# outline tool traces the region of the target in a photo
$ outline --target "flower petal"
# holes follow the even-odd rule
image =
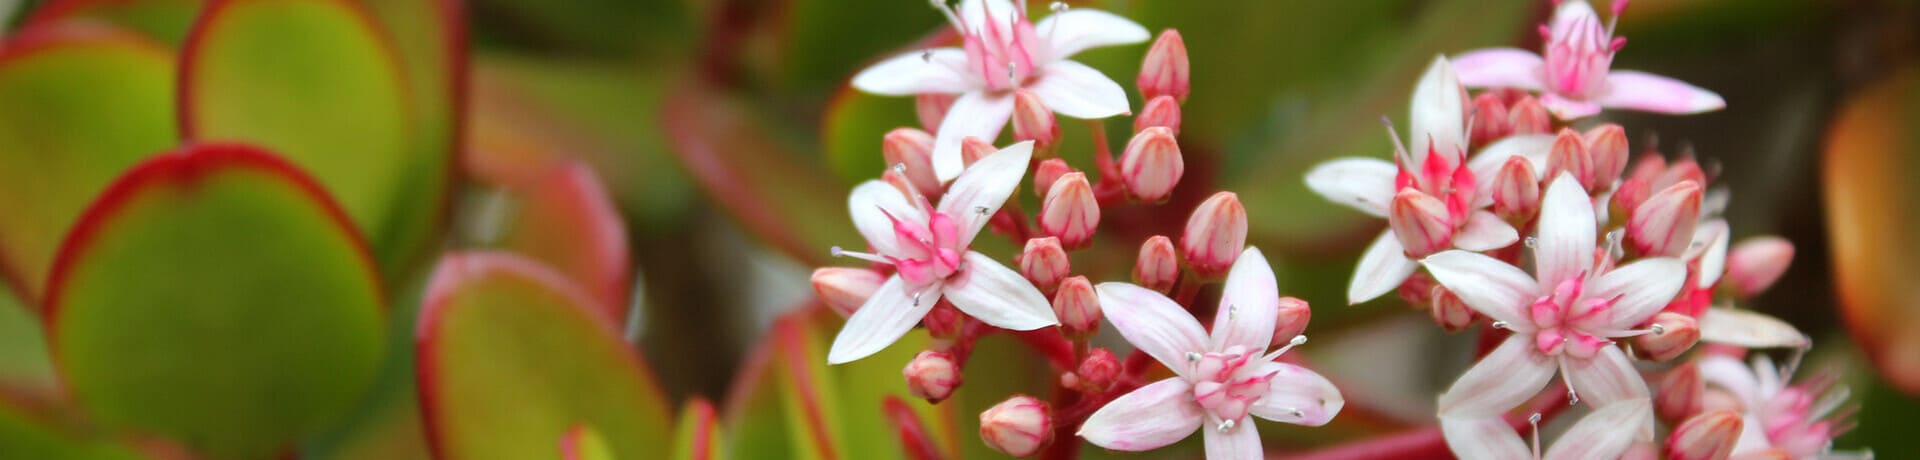
[[[1035,28],[1050,44],[1044,58],[1048,60],[1059,60],[1066,59],[1079,52],[1090,48],[1138,43],[1148,40],[1151,36],[1149,31],[1133,21],[1111,13],[1094,9],[1074,9],[1052,15],[1036,23]]]
[[[1484,251],[1507,247],[1518,240],[1518,232],[1509,224],[1489,211],[1477,211],[1470,215],[1466,226],[1459,232],[1453,235],[1452,241],[1455,247],[1470,251]]]
[[[1206,459],[1211,460],[1264,460],[1264,453],[1258,433],[1251,417],[1244,417],[1230,430],[1223,432],[1216,428],[1222,422],[1218,419],[1209,415],[1207,426],[1203,428]]]
[[[1539,392],[1556,372],[1557,368],[1553,359],[1536,351],[1530,336],[1515,335],[1505,340],[1460,377],[1439,399],[1439,413],[1443,418],[1451,416],[1478,417],[1495,417],[1521,404]]]
[[[1091,415],[1080,427],[1077,435],[1098,446],[1109,449],[1125,451],[1144,451],[1160,448],[1186,438],[1203,424],[1203,410],[1194,400],[1191,385],[1179,377],[1172,377],[1146,385],[1109,402]]]
[[[1810,339],[1791,325],[1777,318],[1749,310],[1726,308],[1708,308],[1699,321],[1700,340],[1710,342],[1734,345],[1746,348],[1805,347],[1810,345]]]
[[[1333,202],[1351,207],[1377,217],[1385,217],[1395,191],[1395,179],[1399,169],[1390,162],[1373,158],[1347,157],[1330,160],[1319,164],[1307,173],[1305,180],[1310,189]]]
[[[1644,378],[1633,366],[1631,361],[1619,347],[1607,346],[1600,349],[1599,354],[1587,359],[1563,357],[1566,366],[1564,378],[1568,379],[1580,399],[1591,407],[1598,408],[1614,402],[1650,398],[1650,393]],[[1644,428],[1651,437],[1652,421],[1650,416],[1645,422]]]
[[[967,72],[965,52],[957,48],[945,47],[907,53],[884,60],[859,72],[852,80],[852,86],[865,92],[896,96],[909,96],[924,93],[960,93],[978,88],[980,84]]]
[[[1388,228],[1366,249],[1356,267],[1354,277],[1351,282],[1348,291],[1349,304],[1356,304],[1371,300],[1397,288],[1404,281],[1418,268],[1418,264],[1406,257],[1404,249],[1392,230]]]
[[[1599,113],[1602,108],[1601,104],[1595,102],[1570,99],[1557,93],[1545,93],[1539,100],[1541,105],[1557,118],[1564,120],[1573,120],[1593,115]]]
[[[971,316],[993,326],[1020,331],[1037,329],[1059,324],[1046,297],[1019,273],[980,253],[969,251],[965,256],[962,269],[948,279],[943,292],[954,306]]]
[[[1423,163],[1429,142],[1446,152],[1460,151],[1464,152],[1467,147],[1464,129],[1464,94],[1450,62],[1443,56],[1437,55],[1417,84],[1410,105],[1410,137],[1407,142],[1416,163]]]
[[[1284,363],[1270,362],[1263,365],[1258,372],[1263,374],[1277,371],[1266,394],[1250,408],[1250,414],[1272,421],[1309,426],[1321,426],[1332,420],[1344,406],[1344,399],[1340,392],[1328,379],[1313,371],[1300,366]]]
[[[864,358],[885,349],[914,327],[931,309],[939,300],[941,293],[940,286],[936,285],[926,289],[917,299],[905,290],[904,283],[898,275],[889,278],[848,320],[837,335],[830,349],[828,359],[829,364],[840,364]]]
[[[1499,260],[1482,254],[1459,250],[1449,250],[1425,258],[1422,263],[1437,282],[1451,291],[1471,308],[1498,321],[1506,322],[1512,327],[1531,328],[1533,324],[1528,307],[1541,294],[1532,278],[1518,268]]]
[[[1492,203],[1493,178],[1510,158],[1516,156],[1526,158],[1537,175],[1544,171],[1547,156],[1556,136],[1547,134],[1523,134],[1506,137],[1486,146],[1468,161],[1467,166],[1479,180],[1474,208],[1486,207]]]
[[[848,204],[853,223],[874,251],[884,255],[900,254],[900,248],[889,213],[896,218],[917,222],[925,222],[928,218],[919,207],[913,205],[905,195],[896,188],[877,180],[869,180],[855,187],[849,196]]]
[[[1074,61],[1062,60],[1047,64],[1035,80],[1024,88],[1040,97],[1047,107],[1060,114],[1080,119],[1100,119],[1131,112],[1129,102],[1124,90],[1119,84],[1097,70]]]
[[[1097,295],[1105,316],[1129,343],[1152,356],[1177,373],[1185,374],[1190,366],[1184,354],[1206,351],[1208,338],[1205,331],[1195,319],[1178,304],[1158,292],[1127,283],[1107,282],[1096,286]]]
[[[1471,51],[1455,56],[1453,61],[1460,83],[1468,87],[1482,88],[1487,87],[1538,90],[1542,87],[1541,83],[1543,60],[1540,55],[1521,49],[1520,48],[1489,48]]]
[[[962,247],[968,246],[1006,201],[1023,179],[1032,154],[1032,141],[1027,141],[1009,146],[978,160],[955,180],[942,198],[936,210],[954,220],[960,232],[959,240]]]
[[[1698,367],[1702,381],[1733,393],[1741,401],[1753,401],[1762,389],[1753,369],[1738,359],[1724,355],[1710,354],[1698,360]]]
[[[1730,230],[1727,222],[1723,219],[1714,219],[1701,224],[1695,232],[1693,241],[1688,251],[1688,260],[1698,260],[1698,275],[1695,288],[1710,288],[1716,285],[1725,272],[1730,242]]]
[[[933,155],[935,173],[942,182],[951,181],[965,169],[961,151],[962,142],[967,136],[976,137],[992,142],[1006,125],[1013,111],[1013,96],[1009,93],[992,95],[979,91],[964,93],[954,101],[937,130]]]
[[[1592,281],[1588,288],[1587,298],[1616,299],[1608,310],[1605,318],[1597,318],[1605,321],[1603,329],[1621,330],[1638,326],[1660,311],[1673,300],[1685,283],[1686,273],[1684,265],[1679,259],[1668,257],[1654,257],[1640,260],[1615,268]]]
[[[1553,180],[1543,197],[1537,226],[1538,232],[1534,249],[1537,277],[1542,293],[1552,289],[1560,282],[1587,273],[1593,267],[1596,244],[1596,218],[1593,205],[1583,186],[1569,173],[1563,173]]]
[[[1227,275],[1211,333],[1213,349],[1221,350],[1234,345],[1241,345],[1250,350],[1267,350],[1273,335],[1278,314],[1279,293],[1275,275],[1267,260],[1258,248],[1248,247],[1239,256]]]
[[[1587,415],[1561,435],[1545,453],[1544,460],[1612,460],[1618,458],[1636,442],[1651,440],[1652,432],[1637,433],[1619,427],[1652,420],[1652,406],[1647,399],[1612,402],[1600,407]]]
[[[1530,448],[1517,432],[1498,415],[1487,416],[1440,416],[1440,424],[1449,449],[1456,457],[1466,459],[1507,460],[1531,460],[1532,454]]]
[[[1672,78],[1635,71],[1622,70],[1608,73],[1606,92],[1596,100],[1602,106],[1671,114],[1693,114],[1717,110],[1725,107],[1724,99],[1715,93]]]
[[[979,30],[990,22],[1005,27],[1014,17],[1018,9],[1011,0],[962,0],[958,6],[958,11],[967,25],[975,30]]]

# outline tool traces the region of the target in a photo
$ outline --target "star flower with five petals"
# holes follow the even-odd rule
[[[1541,54],[1515,48],[1493,48],[1471,51],[1455,57],[1462,84],[1471,87],[1504,87],[1543,92],[1540,103],[1561,120],[1571,120],[1595,114],[1608,107],[1674,114],[1693,114],[1725,108],[1725,102],[1718,94],[1672,78],[1637,71],[1609,69],[1614,56],[1625,44],[1625,38],[1613,37],[1614,27],[1627,4],[1627,0],[1614,0],[1613,20],[1603,24],[1591,5],[1583,0],[1566,0],[1559,3],[1549,25],[1542,25],[1539,30],[1547,42]]]

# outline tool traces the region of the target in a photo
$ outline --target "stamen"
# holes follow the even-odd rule
[[[1236,426],[1236,421],[1232,420],[1224,420],[1218,427],[1218,431],[1223,433],[1227,432]]]
[[[1538,239],[1537,237],[1529,236],[1524,239],[1524,244],[1526,248],[1531,249],[1537,249]]]
[[[1562,380],[1566,388],[1569,398],[1569,406],[1576,405],[1580,402],[1578,393],[1574,388],[1570,379],[1563,378]]]
[[[1664,325],[1656,323],[1650,326],[1651,332],[1655,335],[1663,335],[1666,331]]]
[[[1408,150],[1399,137],[1394,125],[1390,119],[1383,115],[1381,120],[1395,148],[1395,157],[1401,160],[1402,164],[1410,168],[1419,166],[1413,164],[1412,157]]]
[[[974,210],[976,214],[984,216],[990,212],[989,208],[985,206],[977,206]]]
[[[1510,325],[1504,321],[1500,321],[1496,320],[1491,323],[1490,326],[1495,329],[1509,329]]]
[[[1293,348],[1304,344],[1308,342],[1308,337],[1303,334],[1296,336],[1289,341],[1288,344],[1266,355],[1263,359],[1267,361],[1271,361]]]
[[[1229,322],[1234,322],[1237,318],[1237,305],[1233,304],[1229,304],[1227,309],[1228,319]]]
[[[1287,410],[1294,418],[1299,419],[1304,418],[1304,412],[1297,408],[1291,407],[1287,408]]]
[[[1795,374],[1804,357],[1811,347],[1811,343],[1800,348],[1794,349],[1787,362],[1785,367],[1781,369],[1780,378],[1781,383],[1790,381],[1791,376]]]
[[[921,55],[923,62],[930,63],[932,56],[931,49],[923,50],[923,53]]]
[[[897,163],[892,168],[895,172],[903,174],[907,173],[907,165],[903,162]]]
[[[1061,1],[1055,1],[1050,4],[1049,8],[1056,15],[1066,12],[1069,8],[1068,3]],[[1046,39],[1050,40],[1054,32],[1065,17],[1056,17],[1044,33]]]
[[[962,36],[968,35],[964,22],[956,14],[952,8],[948,6],[946,0],[929,0],[930,5],[935,9],[939,11],[945,16],[949,23],[953,25]]]
[[[1539,429],[1539,424],[1542,419],[1542,415],[1536,412],[1529,416],[1529,422],[1532,427],[1532,431],[1530,436],[1532,448],[1533,458],[1541,458],[1540,454]]]
[[[1185,353],[1185,357],[1188,361],[1193,362],[1197,362],[1201,360],[1203,356],[1199,353],[1190,351]]]
[[[848,251],[838,246],[831,246],[830,251],[831,257],[849,257],[881,264],[893,265],[892,261],[878,255],[868,253],[852,251]]]
[[[920,305],[922,294],[922,292],[915,292],[911,294],[912,306],[916,307]]]

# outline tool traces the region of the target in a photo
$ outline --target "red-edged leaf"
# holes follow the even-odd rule
[[[38,7],[22,22],[29,27],[39,26],[66,21],[101,21],[126,27],[171,45],[177,45],[183,40],[201,7],[205,4],[206,0],[49,0]]]
[[[1910,68],[1853,96],[1841,110],[1827,134],[1822,181],[1834,266],[1834,275],[1844,318],[1853,339],[1862,348],[1888,382],[1909,395],[1920,395],[1920,292],[1911,284],[1920,273],[1911,262],[1920,256],[1914,237],[1920,219],[1911,208],[1920,190],[1912,179],[1920,164],[1912,154],[1920,144],[1913,134],[1920,123],[1920,69]]]
[[[676,430],[673,459],[678,460],[713,460],[727,457],[721,449],[722,445],[718,419],[713,405],[703,398],[695,398],[683,406]]]
[[[540,261],[563,272],[589,291],[600,308],[617,323],[624,323],[632,282],[627,231],[605,188],[589,166],[577,161],[551,165],[523,182],[505,185],[505,193],[517,202],[516,211],[504,226],[500,247]]]

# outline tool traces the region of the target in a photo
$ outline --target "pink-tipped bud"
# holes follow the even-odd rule
[[[958,94],[930,93],[921,93],[916,96],[916,112],[918,120],[923,128],[930,132],[936,131],[943,121],[946,114],[957,99]]]
[[[1743,430],[1743,421],[1740,414],[1730,411],[1713,411],[1694,416],[1676,427],[1669,437],[1666,450],[1670,460],[1723,460],[1729,457]]]
[[[1750,298],[1768,289],[1782,276],[1792,261],[1795,251],[1793,244],[1784,238],[1773,236],[1764,236],[1747,239],[1734,246],[1729,253],[1727,261],[1727,272],[1723,280],[1733,291],[1737,297]]]
[[[1091,242],[1100,219],[1100,206],[1084,173],[1074,172],[1063,176],[1050,187],[1038,218],[1040,228],[1045,234],[1059,238],[1062,245],[1069,249],[1083,248]]]
[[[1438,199],[1412,188],[1406,188],[1396,195],[1389,208],[1389,220],[1390,226],[1409,257],[1417,259],[1450,247],[1454,227],[1446,204]]]
[[[1628,216],[1652,194],[1651,185],[1647,179],[1635,176],[1629,176],[1616,187],[1612,196],[1610,213],[1615,216]]]
[[[1063,333],[1070,337],[1088,337],[1097,330],[1103,314],[1095,291],[1090,281],[1085,276],[1071,276],[1060,282],[1059,288],[1052,301],[1053,310],[1059,320]]]
[[[1587,152],[1584,139],[1576,132],[1570,129],[1562,129],[1551,146],[1547,159],[1546,176],[1550,181],[1564,173],[1569,173],[1583,185],[1589,188],[1594,179],[1592,158]]]
[[[1130,195],[1142,201],[1151,202],[1163,201],[1171,194],[1184,172],[1184,160],[1172,130],[1164,127],[1152,127],[1139,132],[1130,140],[1121,157],[1121,179]]]
[[[1186,99],[1190,91],[1188,54],[1180,33],[1174,29],[1166,29],[1160,35],[1145,56],[1136,82],[1144,98],[1151,99],[1165,95],[1182,102]]]
[[[1508,109],[1509,123],[1513,134],[1547,134],[1551,128],[1551,117],[1545,108],[1539,104],[1537,100],[1530,96],[1526,96],[1509,105]]]
[[[1171,97],[1162,95],[1149,100],[1140,113],[1134,119],[1134,129],[1136,133],[1152,127],[1163,127],[1169,129],[1175,136],[1179,134],[1182,118],[1182,113],[1178,102]]]
[[[1246,211],[1234,192],[1218,192],[1196,207],[1187,224],[1181,242],[1182,250],[1189,267],[1199,276],[1209,279],[1218,279],[1226,274],[1244,248],[1248,229]]]
[[[1036,196],[1045,198],[1051,186],[1063,176],[1074,171],[1064,160],[1057,158],[1051,158],[1041,162],[1036,166],[1033,181]]]
[[[1294,297],[1288,296],[1279,299],[1274,333],[1270,343],[1277,344],[1287,343],[1295,337],[1303,334],[1311,319],[1312,313],[1308,301]]]
[[[1704,384],[1700,377],[1698,367],[1693,361],[1688,361],[1668,371],[1655,382],[1654,405],[1659,417],[1671,423],[1686,419],[1702,411],[1704,403],[1703,396],[1705,389]]]
[[[842,317],[849,316],[864,304],[885,281],[886,277],[877,271],[863,268],[839,267],[816,268],[811,277],[812,285],[818,298]]]
[[[1018,262],[1021,274],[1043,292],[1050,294],[1058,287],[1061,280],[1067,276],[1071,270],[1069,258],[1058,239],[1054,237],[1042,237],[1028,240]]]
[[[1700,333],[1697,320],[1690,316],[1674,312],[1661,312],[1652,319],[1649,327],[1653,331],[1633,338],[1635,352],[1647,359],[1657,362],[1669,361],[1690,349],[1699,341]]]
[[[1037,95],[1025,90],[1016,90],[1014,100],[1014,108],[1011,121],[1015,141],[1033,141],[1036,153],[1051,152],[1056,142],[1060,137],[1060,128],[1051,109],[1047,107]]]
[[[1047,404],[1031,396],[1016,395],[980,413],[980,434],[984,443],[995,450],[1017,457],[1033,455],[1051,440],[1052,430],[1051,410]]]
[[[1074,388],[1089,394],[1100,394],[1112,386],[1114,382],[1118,380],[1122,370],[1122,364],[1116,356],[1105,348],[1092,348],[1075,371],[1076,383]]]
[[[1513,125],[1508,113],[1508,109],[1500,94],[1496,92],[1484,92],[1473,99],[1471,144],[1475,146],[1482,146],[1512,134],[1513,130]]]
[[[1691,243],[1700,212],[1702,193],[1698,182],[1683,181],[1649,197],[1630,213],[1626,233],[1628,246],[1642,256],[1649,257],[1681,255]]]
[[[889,132],[883,139],[882,152],[887,165],[903,175],[920,194],[927,196],[937,196],[941,190],[941,185],[932,166],[932,154],[934,137],[925,131],[911,128],[898,128]]]
[[[949,397],[962,383],[962,372],[950,353],[941,351],[922,351],[902,369],[902,373],[906,380],[909,393],[916,397],[925,399],[931,403],[937,403]]]
[[[1496,174],[1493,180],[1493,209],[1497,215],[1511,222],[1523,222],[1529,220],[1539,209],[1542,191],[1537,177],[1529,160],[1515,155],[1507,161]]]
[[[1180,265],[1175,248],[1167,236],[1156,235],[1145,241],[1139,250],[1132,278],[1135,284],[1166,294],[1170,292],[1179,276]]]
[[[1433,321],[1449,334],[1461,331],[1472,325],[1477,318],[1475,312],[1469,307],[1455,294],[1443,286],[1437,285],[1432,287],[1430,311]]]
[[[962,139],[961,150],[964,167],[970,167],[980,159],[997,152],[998,148],[992,145],[990,141],[981,139],[977,137],[970,136]]]
[[[1587,151],[1592,160],[1594,183],[1590,190],[1598,191],[1612,185],[1625,171],[1629,157],[1628,141],[1624,128],[1617,124],[1607,123],[1588,130],[1584,135]]]

